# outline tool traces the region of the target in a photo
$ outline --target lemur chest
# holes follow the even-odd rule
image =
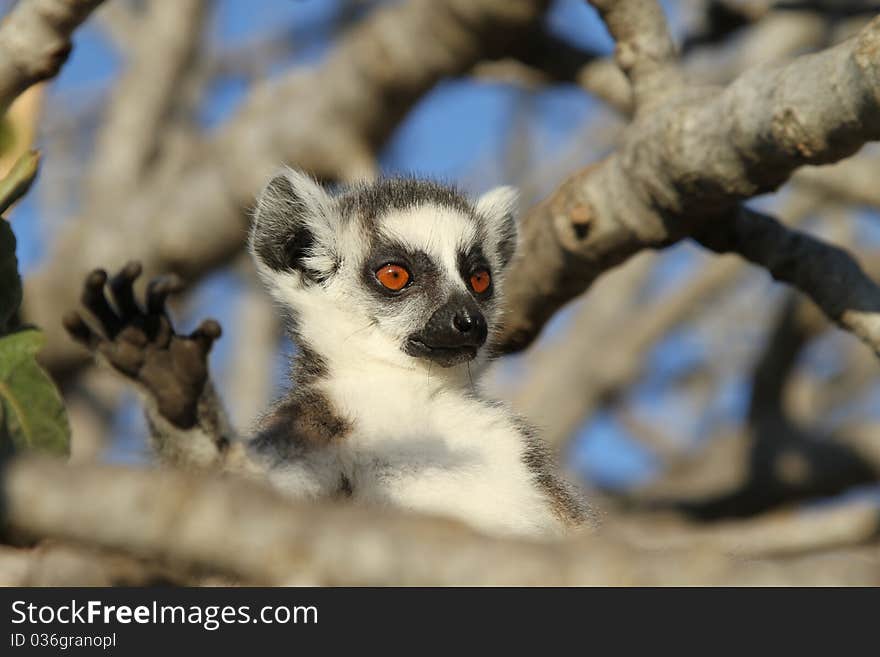
[[[347,402],[339,392],[333,402],[350,421],[352,431],[334,447],[348,494],[356,501],[384,504],[456,517],[477,528],[495,532],[544,535],[558,531],[561,527],[525,458],[526,445],[521,431],[505,410],[455,391],[430,392],[397,396],[377,386],[368,394]]]
[[[276,486],[291,495],[310,498],[344,496],[356,502],[393,506],[454,517],[480,529],[492,532],[540,535],[559,532],[562,526],[528,461],[526,440],[513,418],[504,410],[457,391],[424,389],[397,391],[393,382],[348,381],[322,387],[320,394],[340,420],[332,423],[345,428],[344,434],[329,440],[307,441],[291,452],[293,458],[277,460],[268,475]]]

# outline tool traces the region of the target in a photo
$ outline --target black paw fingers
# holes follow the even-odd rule
[[[174,336],[174,330],[166,311],[167,297],[183,290],[183,284],[179,277],[172,275],[158,277],[148,284],[144,307],[139,304],[134,289],[134,284],[142,273],[142,264],[132,260],[110,278],[103,269],[93,270],[86,278],[81,297],[82,305],[95,322],[91,328],[79,312],[68,313],[63,320],[64,326],[75,340],[90,350],[95,350],[102,340],[119,341],[142,347],[151,342],[161,348],[166,348]]]

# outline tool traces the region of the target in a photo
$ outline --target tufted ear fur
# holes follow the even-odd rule
[[[486,223],[489,242],[497,253],[503,267],[507,266],[515,254],[517,243],[517,226],[515,217],[518,205],[518,192],[514,187],[503,186],[492,189],[480,196],[475,205],[476,212],[485,219]]]
[[[286,167],[273,177],[263,190],[258,199],[250,235],[250,250],[258,264],[275,272],[300,272],[310,279],[321,278],[325,257],[333,248],[333,199],[322,186],[306,174]]]

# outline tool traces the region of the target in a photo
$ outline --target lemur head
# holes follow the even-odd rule
[[[515,191],[507,187],[495,188],[473,203],[452,188],[413,179],[385,179],[352,187],[333,197],[305,174],[289,169],[275,175],[259,197],[249,243],[259,271],[274,297],[291,313],[298,339],[323,356],[335,353],[370,355],[401,364],[434,363],[447,367],[473,360],[498,329],[503,276],[516,248]]]

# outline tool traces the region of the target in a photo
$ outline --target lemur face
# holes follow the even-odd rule
[[[251,248],[260,272],[274,294],[296,317],[298,337],[322,354],[352,342],[371,354],[401,362],[427,362],[447,367],[473,360],[498,328],[503,275],[516,247],[516,227],[513,214],[517,194],[511,188],[497,188],[473,203],[454,190],[433,183],[408,179],[387,179],[353,188],[333,197],[307,176],[289,169],[274,177],[260,197],[251,236]]]

